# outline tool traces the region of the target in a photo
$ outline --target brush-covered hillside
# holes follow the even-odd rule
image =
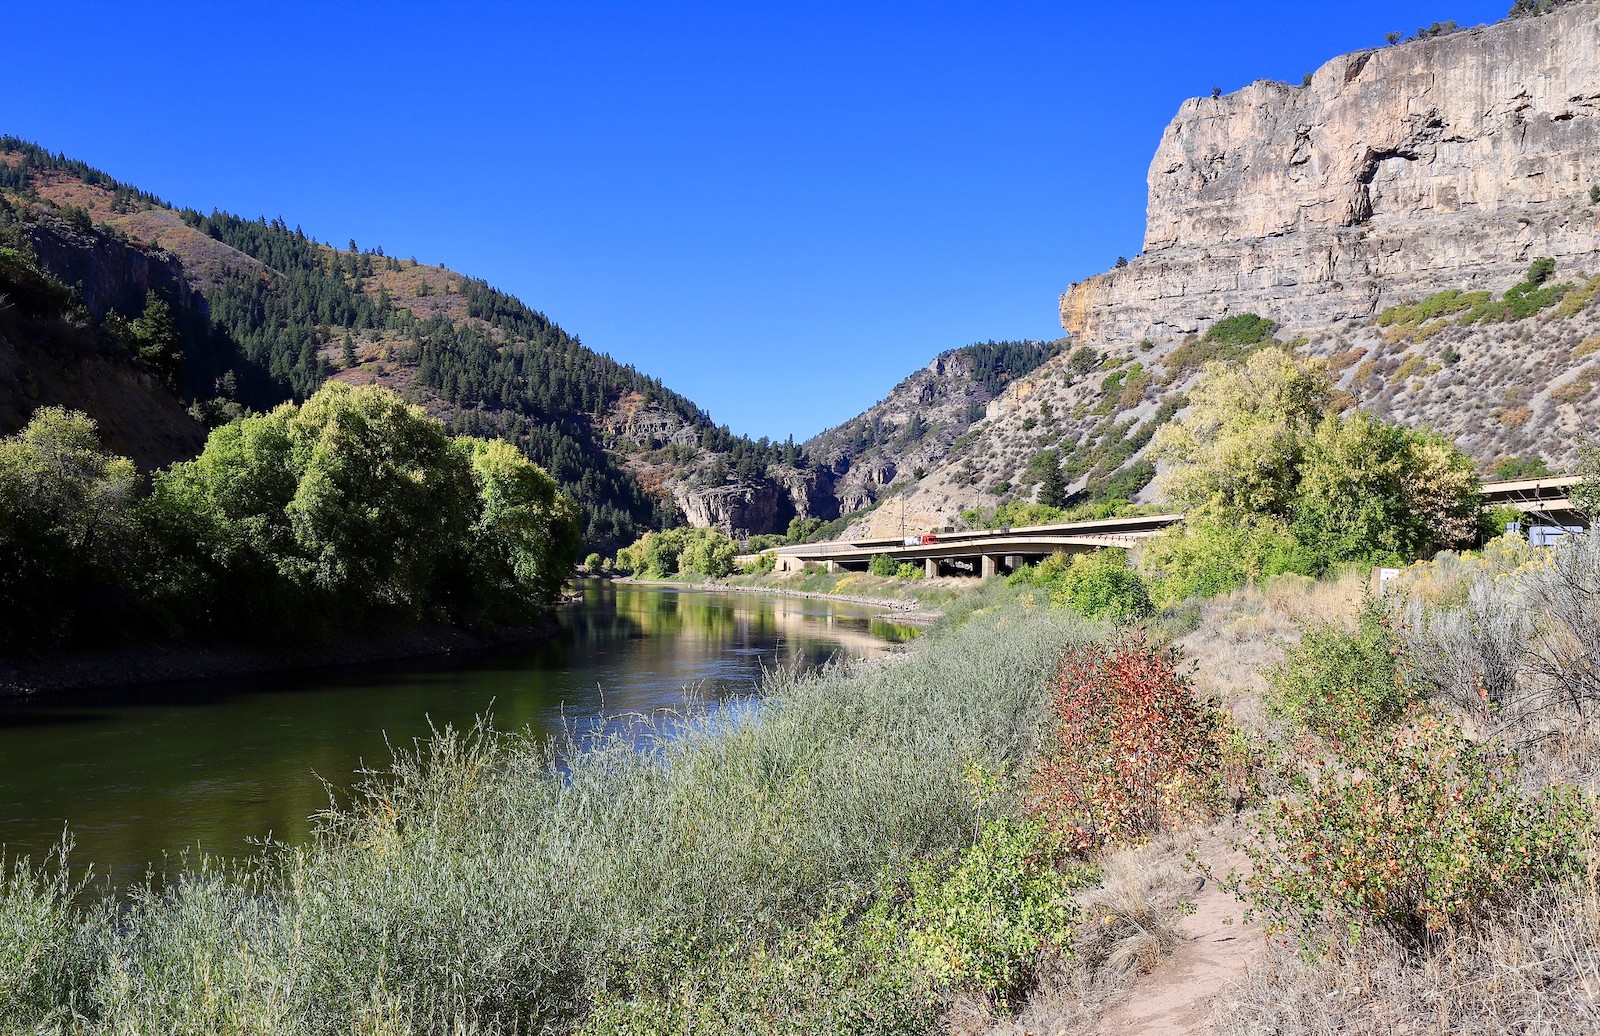
[[[506,438],[551,472],[583,508],[587,542],[602,550],[628,542],[645,529],[689,522],[772,532],[796,517],[836,516],[829,475],[810,464],[800,448],[733,435],[698,406],[645,374],[588,348],[545,315],[478,279],[350,242],[342,248],[318,241],[280,219],[247,219],[224,212],[178,208],[87,165],[14,138],[0,138],[0,291],[12,300],[43,291],[51,298],[0,313],[1,361],[16,374],[0,381],[0,433],[15,431],[37,407],[54,403],[85,410],[102,424],[110,446],[150,466],[197,452],[206,425],[307,396],[327,380],[392,387],[460,432]],[[148,314],[163,326],[155,345],[127,331]]]
[[[886,488],[906,478],[918,479],[945,458],[954,442],[985,417],[990,403],[1009,386],[1058,354],[1064,342],[987,342],[941,352],[935,359],[897,384],[882,401],[842,425],[826,430],[805,443],[805,452],[835,474],[835,493],[842,513],[872,507]]]

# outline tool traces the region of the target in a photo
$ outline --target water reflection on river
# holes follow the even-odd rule
[[[320,776],[343,787],[363,763],[381,767],[390,758],[386,742],[403,745],[428,734],[429,724],[465,726],[491,709],[496,727],[554,733],[565,723],[588,731],[606,718],[683,708],[686,688],[709,704],[753,693],[764,668],[817,666],[838,655],[873,656],[907,640],[915,630],[873,617],[878,608],[751,594],[711,594],[590,582],[582,584],[583,604],[563,610],[561,636],[550,643],[488,657],[391,668],[131,689],[0,704],[0,842],[8,852],[40,856],[69,826],[78,845],[77,857],[125,884],[166,853],[197,845],[212,853],[248,853],[250,839],[306,837],[310,815],[329,804]]]

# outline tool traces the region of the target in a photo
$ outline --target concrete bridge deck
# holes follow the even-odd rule
[[[808,564],[824,564],[830,569],[866,570],[874,555],[885,554],[899,562],[922,563],[929,576],[953,572],[987,576],[1034,563],[1057,552],[1076,553],[1111,547],[1131,547],[1183,519],[1179,514],[1164,514],[1050,525],[936,533],[932,542],[907,545],[903,539],[863,539],[781,547],[776,549],[777,571],[795,571]]]

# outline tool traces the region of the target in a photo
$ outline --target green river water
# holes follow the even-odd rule
[[[756,693],[763,668],[818,666],[839,655],[874,657],[915,636],[914,629],[874,617],[883,609],[816,600],[752,594],[715,593],[587,582],[582,603],[562,609],[560,636],[546,644],[462,660],[105,691],[0,703],[0,842],[6,854],[39,857],[69,829],[76,843],[74,863],[93,862],[96,873],[124,885],[196,848],[223,855],[249,855],[253,839],[301,840],[309,833],[311,815],[329,804],[325,779],[337,789],[350,785],[363,765],[381,768],[390,758],[389,744],[408,745],[435,725],[467,726],[488,713],[498,728],[558,732],[563,724],[588,732],[626,716],[684,709],[689,687],[699,708]]]

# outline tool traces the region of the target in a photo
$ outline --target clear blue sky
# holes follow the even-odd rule
[[[1329,58],[1445,18],[1470,26],[1503,17],[1510,0],[1072,4],[370,4],[76,3],[10,3],[0,129],[84,160],[179,205],[281,217],[316,237],[444,264],[514,293],[593,347],[661,378],[739,433],[803,439],[862,410],[939,351],[981,339],[1057,338],[1056,297],[1068,285],[1141,248],[1146,168],[1164,126],[1184,98],[1266,77],[1294,82]]]

